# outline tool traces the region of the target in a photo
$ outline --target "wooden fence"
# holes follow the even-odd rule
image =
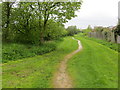
[[[107,41],[115,43],[116,41],[116,43],[120,43],[120,36],[117,36],[116,40],[115,38],[115,36],[114,32],[110,31],[111,32],[106,32],[96,31],[94,32],[89,32],[88,35],[89,37],[93,37],[104,40],[108,40]]]

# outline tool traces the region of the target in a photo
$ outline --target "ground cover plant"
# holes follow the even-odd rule
[[[14,61],[20,59],[30,57],[32,57],[36,55],[41,55],[52,51],[56,49],[56,42],[54,41],[50,41],[52,42],[47,42],[41,45],[35,45],[27,44],[13,43],[7,43],[3,44],[2,50],[2,54],[3,58],[2,56],[2,62],[5,63],[9,61],[13,61],[14,59]]]

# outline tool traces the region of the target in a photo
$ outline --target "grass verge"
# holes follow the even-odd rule
[[[120,52],[120,49],[117,47],[120,47],[120,44],[109,42],[108,41],[99,39],[92,37],[85,36],[85,35],[81,33],[79,34],[78,35],[83,37],[89,40],[91,40],[101,44],[108,47],[109,48],[114,50],[118,52]]]
[[[67,69],[70,75],[73,79],[75,89],[76,88],[117,88],[118,84],[118,52],[115,51],[105,46],[95,42],[96,41],[89,40],[83,37],[80,37],[79,35],[75,37],[75,38],[80,40],[82,44],[83,48],[83,50],[71,58],[68,63],[68,67]]]

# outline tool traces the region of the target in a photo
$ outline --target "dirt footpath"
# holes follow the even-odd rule
[[[54,81],[53,82],[54,88],[73,88],[72,81],[68,75],[67,70],[66,72],[67,65],[67,61],[74,55],[79,52],[82,48],[82,46],[80,40],[78,40],[72,37],[72,39],[79,41],[78,42],[78,49],[74,51],[66,56],[64,58],[61,62],[57,72],[55,73],[54,77]]]

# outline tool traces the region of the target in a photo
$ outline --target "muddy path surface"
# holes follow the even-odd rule
[[[68,74],[66,70],[67,66],[67,61],[74,55],[80,51],[81,51],[82,47],[80,40],[78,40],[72,37],[72,39],[79,41],[78,42],[78,49],[69,54],[64,57],[64,58],[60,63],[60,65],[57,72],[55,73],[53,82],[54,88],[73,88],[72,80],[71,79]]]

